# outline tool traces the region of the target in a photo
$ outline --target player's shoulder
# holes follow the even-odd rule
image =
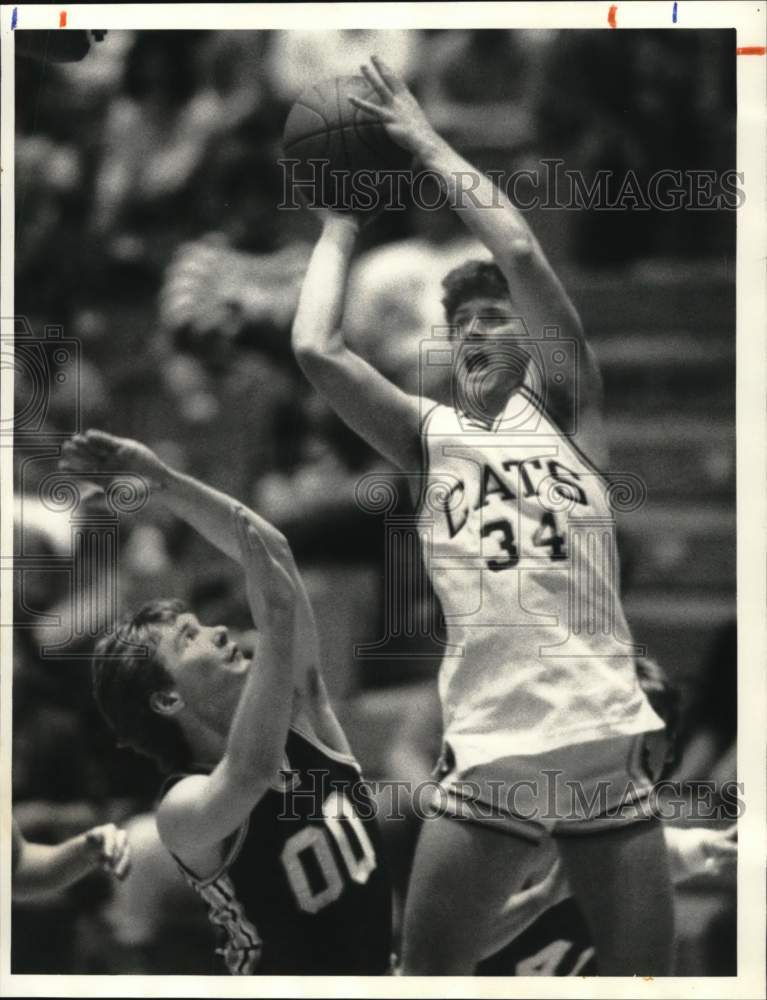
[[[163,785],[156,811],[157,830],[163,843],[173,851],[173,845],[184,839],[180,835],[186,827],[190,811],[198,806],[206,786],[210,779],[209,775],[201,773],[179,774],[170,776]]]
[[[186,875],[196,882],[207,883],[217,877],[227,863],[227,845],[239,828],[233,827],[231,835],[214,835],[208,822],[208,835],[204,833],[205,825],[201,826],[199,811],[201,802],[205,797],[205,785],[211,781],[210,776],[205,774],[193,774],[179,777],[161,799],[156,812],[156,823],[160,841]]]
[[[422,435],[428,431],[429,425],[433,421],[436,414],[441,410],[449,410],[443,403],[438,403],[436,399],[432,399],[428,396],[418,396],[418,405],[420,418],[418,426]]]
[[[211,872],[219,870],[227,838],[238,828],[236,823],[231,823],[231,829],[217,830],[217,819],[210,811],[210,797],[208,793],[211,776],[204,773],[179,776],[171,785],[160,801],[156,813],[157,832],[164,846],[187,873],[193,874],[195,878],[209,879]]]
[[[426,436],[442,426],[447,421],[456,422],[456,411],[451,405],[426,396],[417,396],[419,407],[419,430],[422,437]]]
[[[580,461],[587,467],[603,476],[608,462],[608,440],[601,397],[596,396],[583,398],[575,415],[548,394],[542,394],[526,382],[517,389],[517,394],[539,413],[544,422],[538,429],[544,433],[560,439],[567,443]]]

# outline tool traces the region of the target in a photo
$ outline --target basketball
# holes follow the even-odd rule
[[[391,177],[392,172],[408,170],[412,156],[389,137],[383,125],[367,112],[354,106],[347,98],[355,96],[374,103],[381,102],[364,76],[340,76],[317,83],[302,93],[289,112],[283,133],[283,149],[287,159],[296,161],[290,175],[296,192],[315,206],[366,213],[378,208],[389,189],[397,190]]]

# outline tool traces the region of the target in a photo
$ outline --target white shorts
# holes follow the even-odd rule
[[[664,730],[587,742],[528,756],[512,756],[465,767],[447,739],[434,774],[435,786],[432,801],[435,813],[480,824],[538,842],[547,834],[559,836],[597,833],[654,817],[652,790],[659,777],[665,755],[666,740]]]

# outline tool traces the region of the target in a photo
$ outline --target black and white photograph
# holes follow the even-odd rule
[[[0,994],[235,996],[232,977],[248,977],[247,994],[354,996],[539,996],[605,996],[761,997],[765,988],[765,466],[765,12],[755,4],[676,3],[91,5],[3,7],[0,653],[1,831]]]

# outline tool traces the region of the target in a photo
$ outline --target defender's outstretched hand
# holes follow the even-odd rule
[[[380,104],[353,96],[348,99],[357,107],[375,116],[384,126],[389,136],[398,144],[418,156],[422,156],[439,141],[439,137],[429,122],[418,102],[402,80],[377,56],[371,56],[371,66],[363,65],[360,70],[379,98]]]
[[[162,486],[169,470],[153,451],[146,446],[134,440],[114,436],[102,431],[90,429],[83,434],[76,434],[62,445],[62,456],[58,463],[60,470],[74,472],[87,478],[89,472],[136,474],[147,479],[155,489]]]
[[[259,533],[250,521],[247,510],[238,506],[233,513],[234,523],[241,554],[241,561],[245,574],[248,597],[256,626],[268,626],[274,622],[275,615],[284,618],[295,610],[296,600],[296,586],[288,571],[272,557]]]
[[[130,869],[131,859],[130,848],[126,831],[112,824],[108,824],[91,829],[85,835],[87,848],[103,870],[120,880],[126,877]]]

